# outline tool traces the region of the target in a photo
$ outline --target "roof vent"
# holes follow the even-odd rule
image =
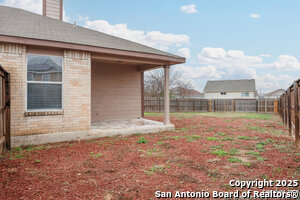
[[[57,19],[62,21],[63,19],[63,0],[43,0],[43,15],[52,18]]]

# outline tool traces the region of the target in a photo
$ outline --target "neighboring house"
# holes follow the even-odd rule
[[[259,98],[270,98],[268,99],[280,98],[280,96],[287,90],[282,89],[278,89],[274,91],[273,91],[262,96]]]
[[[187,98],[202,99],[204,98],[204,94],[196,90],[179,87],[175,87],[177,88],[174,88],[170,90],[172,95],[172,97],[177,98]]]
[[[148,124],[149,126],[140,126],[140,129],[130,129],[130,124],[126,124],[120,129],[115,129],[119,124],[110,125],[108,120],[128,120],[139,119],[143,117],[143,81],[144,71],[164,67],[165,77],[165,94],[169,94],[169,66],[186,62],[184,58],[133,42],[71,24],[62,21],[62,0],[43,0],[43,16],[20,9],[0,6],[0,65],[10,73],[11,101],[11,133],[13,146],[82,139],[134,132],[153,132],[174,129],[169,120],[169,95],[165,96],[165,118],[164,123],[146,121],[140,124]],[[105,121],[110,127],[104,131],[100,128]]]
[[[205,99],[254,99],[256,98],[256,94],[255,79],[244,79],[240,80],[225,80],[211,81],[207,81],[206,85],[204,89],[205,97]]]

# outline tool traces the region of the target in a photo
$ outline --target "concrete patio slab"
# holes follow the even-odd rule
[[[156,133],[166,131],[174,131],[176,127],[172,124],[165,125],[161,122],[154,121],[146,119],[128,119],[126,120],[110,120],[94,123],[93,123],[90,131],[74,132],[55,133],[47,134],[32,135],[22,136],[15,136],[11,137],[12,147],[43,144],[60,142],[84,140],[105,137],[121,135],[127,135],[141,133],[139,134]]]

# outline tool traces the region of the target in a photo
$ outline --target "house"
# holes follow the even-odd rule
[[[204,89],[205,97],[205,99],[254,99],[256,98],[256,94],[255,79],[243,79],[239,80],[225,80],[211,81],[207,81],[206,85]]]
[[[268,98],[269,99],[280,98],[280,96],[287,90],[282,89],[279,89],[275,90],[262,96],[261,98]]]
[[[189,89],[178,86],[179,87],[174,88],[170,90],[171,92],[171,96],[175,98],[189,98],[198,99],[202,99],[204,98],[204,94],[198,91],[193,89]]]
[[[62,22],[62,0],[43,0],[43,16],[20,9],[0,6],[0,65],[10,73],[11,103],[11,134],[12,146],[36,144],[94,138],[119,134],[142,133],[155,132],[174,129],[174,125],[170,124],[169,113],[169,66],[186,62],[184,58],[140,44],[68,23]],[[165,113],[164,123],[143,119],[144,77],[144,71],[156,68],[164,68],[165,82]]]

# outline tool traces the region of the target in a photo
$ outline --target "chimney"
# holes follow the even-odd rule
[[[43,15],[52,18],[57,19],[62,21],[63,19],[63,0],[43,0]]]

